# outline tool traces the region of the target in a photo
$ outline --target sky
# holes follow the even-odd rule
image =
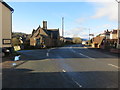
[[[108,29],[108,30],[117,29],[118,27],[118,7],[117,2],[109,2],[106,0],[106,2],[97,2],[94,0],[96,2],[90,2],[93,0],[86,0],[86,2],[63,2],[27,2],[7,2],[13,9],[14,7],[14,12],[12,17],[13,21],[13,32],[21,32],[31,34],[33,29],[38,29],[36,28],[40,25],[42,27],[43,27],[43,23],[42,25],[43,20],[46,21],[47,21],[47,25],[49,29],[58,29],[59,27],[60,32],[60,36],[62,32],[62,17],[64,17],[64,36],[67,37],[79,37],[87,39],[89,38],[89,29],[91,34],[98,35],[98,34],[103,32]]]

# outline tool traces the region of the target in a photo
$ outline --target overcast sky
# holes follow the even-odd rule
[[[115,0],[108,0],[104,0],[104,2],[96,2],[97,1],[95,0],[83,0],[88,2],[8,2],[9,5],[14,8],[13,19],[13,31],[16,32],[32,33],[32,30],[37,28],[40,25],[42,28],[42,21],[45,20],[48,22],[48,28],[58,28],[60,29],[60,33],[61,35],[62,24],[61,26],[62,21],[62,17],[64,17],[64,24],[65,36],[68,37],[78,36],[82,38],[88,38],[89,30],[90,28],[90,32],[96,35],[102,32],[107,29],[111,30],[113,29],[117,29],[118,25],[118,21],[117,23],[118,17],[118,11],[117,2],[115,2]],[[90,2],[92,1],[96,1],[94,2]],[[26,1],[31,1],[29,0],[28,0]],[[110,2],[110,1],[112,1],[114,2]]]

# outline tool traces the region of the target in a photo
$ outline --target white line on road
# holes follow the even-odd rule
[[[78,53],[81,55],[90,59],[95,60],[95,59],[88,56],[81,53]]]
[[[88,56],[81,53],[78,53],[79,54],[90,59],[95,60],[95,59]],[[75,50],[72,49],[72,47],[70,47],[72,51],[72,52],[77,53]]]
[[[120,68],[120,67],[117,66],[112,64],[108,64],[108,65],[116,68]]]
[[[76,81],[72,78],[72,81],[76,83],[79,87],[82,87],[82,85],[81,85]],[[67,71],[63,69],[62,71],[65,72]]]
[[[49,53],[46,53],[47,58],[49,55]]]
[[[81,85],[76,81],[72,78],[73,81],[80,87],[82,87],[82,85]]]
[[[64,69],[61,71],[66,72]]]
[[[49,52],[53,49],[48,49],[46,55],[48,58],[49,56]]]

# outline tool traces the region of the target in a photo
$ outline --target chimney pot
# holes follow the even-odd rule
[[[47,21],[43,21],[43,29],[47,29]]]

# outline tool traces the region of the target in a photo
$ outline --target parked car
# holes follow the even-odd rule
[[[2,56],[7,56],[11,53],[11,49],[9,48],[2,48]]]

